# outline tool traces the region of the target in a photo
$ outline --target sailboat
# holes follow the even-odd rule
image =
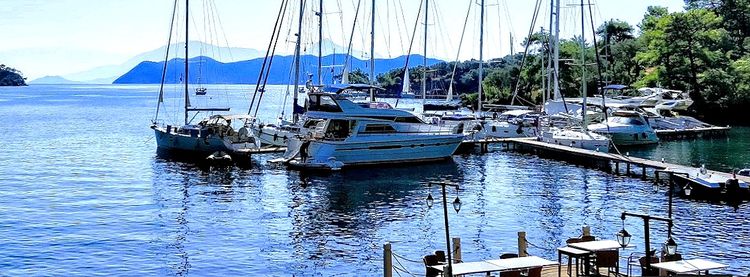
[[[559,127],[553,126],[545,128],[539,132],[537,139],[544,142],[597,151],[605,153],[609,151],[610,139],[587,129],[586,93],[585,46],[585,41],[581,39],[582,84],[582,96],[583,102],[581,115],[582,119],[580,126],[573,126]],[[559,22],[560,0],[556,0],[555,20],[554,69],[554,91],[555,98],[552,103],[560,103],[555,99],[560,95],[558,75],[559,69]],[[584,6],[582,2],[581,7],[582,11],[582,37],[585,33],[584,14]],[[545,103],[546,108],[550,103]]]
[[[412,99],[416,98],[416,94],[410,90],[410,81],[408,65],[405,67],[404,74],[402,88],[400,96],[400,98],[411,99]]]
[[[194,124],[191,120],[201,112],[228,112],[231,108],[200,108],[191,106],[189,88],[188,35],[189,9],[185,8],[185,53],[183,78],[184,90],[184,103],[183,107],[184,121],[181,126],[162,123],[159,119],[159,115],[164,99],[164,87],[169,55],[169,47],[167,47],[155,118],[152,122],[151,127],[154,131],[158,149],[169,153],[186,154],[191,158],[205,158],[223,156],[222,152],[227,153],[231,156],[243,158],[249,157],[251,150],[260,147],[259,142],[249,130],[254,118],[247,115],[212,115]],[[186,8],[190,0],[185,0]],[[175,12],[178,6],[174,6]]]

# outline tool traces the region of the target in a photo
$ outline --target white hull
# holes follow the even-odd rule
[[[189,134],[183,134],[171,132],[166,132],[166,129],[162,128],[153,128],[155,132],[155,136],[158,148],[169,151],[175,151],[194,152],[198,154],[210,154],[217,151],[233,151],[225,144],[224,140],[217,137],[208,137],[192,136]]]
[[[293,166],[316,168],[338,169],[345,166],[427,161],[449,158],[455,151],[463,140],[463,135],[432,135],[430,136],[418,136],[400,139],[396,138],[363,139],[359,137],[360,142],[353,142],[348,140],[340,141],[332,141],[314,140],[310,141],[307,150],[310,155],[304,162],[298,156],[299,150],[288,152],[297,157],[289,162]],[[295,138],[290,141],[290,146],[303,144]]]
[[[481,138],[509,138],[532,137],[537,137],[537,128],[530,126],[521,126],[507,122],[490,121],[484,124],[482,129],[477,135]]]
[[[612,143],[619,146],[627,146],[642,145],[655,144],[659,142],[659,140],[654,131],[650,130],[639,130],[617,131],[613,131],[607,132],[606,129],[601,130],[594,130],[594,132],[607,136],[611,139]]]
[[[282,147],[288,146],[287,145],[288,140],[298,134],[295,133],[290,130],[279,128],[275,126],[265,126],[259,129],[255,127],[253,131],[260,140],[261,144],[266,145],[270,145]]]
[[[560,145],[579,148],[601,152],[609,152],[609,148],[610,140],[607,138],[590,131],[585,132],[576,130],[560,129],[554,127],[542,132],[538,138],[539,141]]]

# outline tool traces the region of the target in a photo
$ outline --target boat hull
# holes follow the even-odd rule
[[[294,167],[325,169],[338,169],[345,167],[364,165],[387,164],[393,163],[434,161],[449,158],[455,151],[463,140],[463,135],[446,135],[442,136],[427,136],[420,138],[397,140],[381,140],[377,141],[367,140],[361,142],[312,140],[304,151],[311,154],[303,161],[299,154],[288,163]],[[304,148],[298,139],[294,139],[291,143]]]
[[[560,145],[607,153],[609,150],[610,140],[600,136],[592,132],[584,132],[568,130],[550,130],[542,132],[538,139],[538,140],[543,142]]]

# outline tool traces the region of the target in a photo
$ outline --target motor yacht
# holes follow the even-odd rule
[[[588,128],[592,131],[609,137],[615,145],[622,146],[651,144],[658,143],[659,140],[654,130],[646,120],[638,113],[634,111],[614,111],[608,118],[606,122],[589,125]]]

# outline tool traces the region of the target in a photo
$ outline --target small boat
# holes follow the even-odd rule
[[[537,138],[540,141],[548,143],[567,146],[606,153],[609,152],[610,139],[604,136],[591,131],[586,131],[574,128],[567,128],[551,127],[540,132]]]
[[[198,95],[206,95],[207,93],[207,88],[203,87],[200,87],[195,89],[195,94]]]
[[[708,200],[740,201],[745,200],[750,200],[750,184],[736,178],[736,176],[728,177],[723,174],[706,170],[705,165],[699,168],[682,174],[674,174],[676,180],[682,189],[683,195],[690,198]]]
[[[504,138],[529,137],[537,137],[537,127],[540,114],[531,110],[510,110],[497,115],[493,112],[493,119],[484,121],[481,123],[482,129],[478,134],[481,137]]]
[[[655,132],[648,122],[639,113],[632,111],[614,111],[605,123],[601,123],[589,125],[588,128],[595,132],[609,137],[615,145],[621,146],[640,145],[653,144],[658,143],[659,140]]]
[[[742,176],[746,176],[750,177],[750,169],[742,169],[738,171],[737,174]]]

